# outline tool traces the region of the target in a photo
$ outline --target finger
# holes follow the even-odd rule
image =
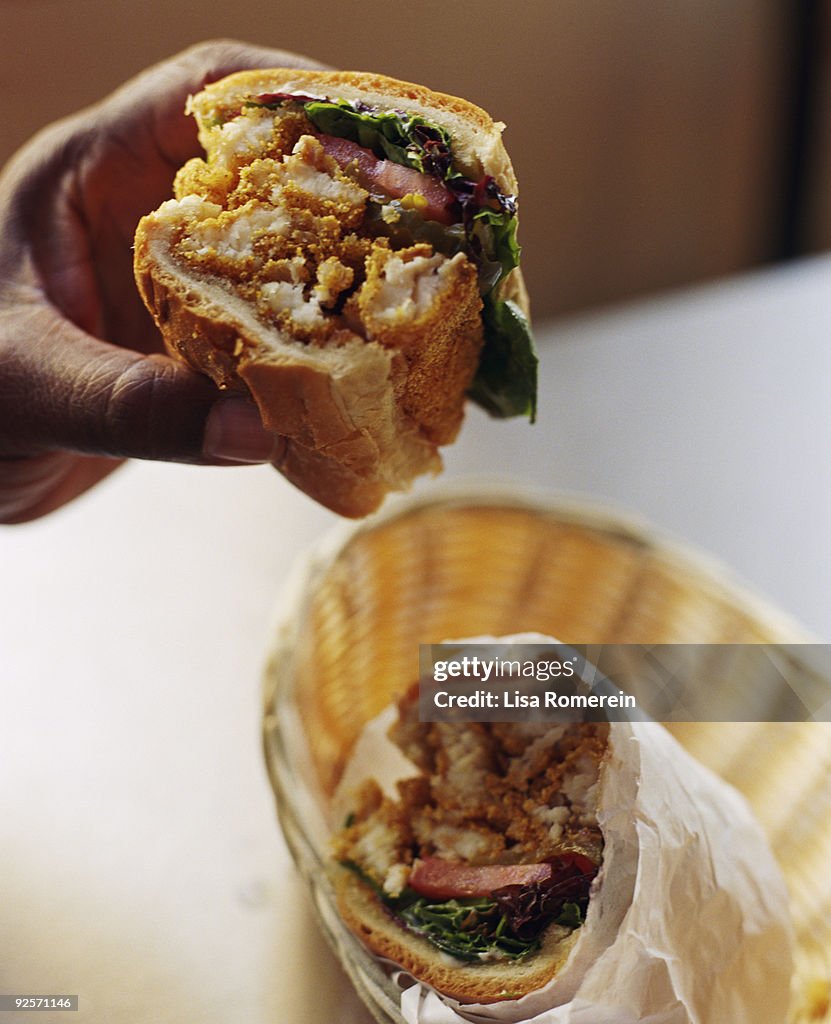
[[[263,67],[324,68],[322,64],[310,58],[285,51],[228,40],[216,40],[197,44],[135,76],[98,103],[44,128],[11,158],[0,174],[5,190],[16,188],[35,203],[42,199],[45,182],[54,182],[57,168],[88,163],[95,165],[96,147],[115,137],[126,146],[135,138],[137,151],[142,149],[146,138],[155,143],[162,165],[171,176],[186,159],[201,154],[194,119],[185,113],[185,99],[205,85],[235,71]],[[163,190],[168,190],[169,183],[165,177]]]
[[[167,60],[148,69],[118,89],[103,105],[103,114],[120,127],[125,117],[145,119],[148,112],[152,112],[157,143],[170,164],[177,166],[198,153],[195,123],[184,111],[187,96],[198,91],[207,84],[238,70],[274,67],[301,68],[324,68],[322,64],[308,57],[277,49],[267,48],[232,40],[214,40],[197,44]]]
[[[275,437],[263,429],[256,407],[242,394],[218,398],[213,382],[161,355],[145,356],[93,339],[44,306],[19,311],[14,323],[25,343],[11,342],[4,347],[3,372],[0,381],[0,457],[20,457],[60,449],[119,458],[130,457],[195,463],[240,462],[268,462],[273,455]]]
[[[194,119],[185,114],[185,98],[208,82],[240,68],[270,65],[319,67],[307,57],[226,40],[199,44],[140,74],[93,108],[56,124],[42,132],[8,164],[1,178],[0,191],[14,197],[16,216],[2,226],[12,260],[7,277],[20,275],[20,252],[30,250],[34,258],[33,269],[50,298],[74,323],[96,336],[142,352],[158,346],[133,284],[131,248],[137,220],[171,195],[174,175],[179,166],[200,152]]]

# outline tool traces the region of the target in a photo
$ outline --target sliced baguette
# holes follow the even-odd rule
[[[282,438],[273,464],[298,487],[339,514],[355,517],[374,511],[389,491],[406,489],[417,475],[441,470],[438,446],[454,440],[462,420],[465,395],[476,372],[482,342],[481,305],[469,261],[447,289],[441,315],[376,331],[369,340],[355,329],[354,318],[337,329],[323,344],[297,339],[291,329],[267,322],[228,284],[177,257],[174,247],[189,219],[200,216],[199,203],[218,199],[214,191],[196,192],[181,194],[191,180],[183,176],[178,197],[141,220],[136,233],[135,268],[138,289],[163,335],[168,351],[195,369],[209,374],[219,387],[250,394],[258,406],[266,427]],[[211,85],[189,100],[207,156],[207,171],[218,158],[216,125],[239,113],[250,98],[265,93],[286,92],[362,101],[374,107],[416,112],[452,132],[454,157],[463,172],[477,179],[487,172],[505,192],[514,193],[517,185],[499,134],[503,128],[472,104],[413,85],[370,74],[277,69],[241,72]],[[499,285],[501,297],[514,299],[527,310],[527,298],[517,269]]]

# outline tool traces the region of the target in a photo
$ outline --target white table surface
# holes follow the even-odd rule
[[[33,525],[0,529],[0,699],[0,993],[78,993],[82,1009],[71,1021],[115,1024],[164,1024],[189,1020],[209,1024],[365,1024],[369,1021],[322,942],[280,836],[261,758],[259,739],[260,673],[276,596],[292,560],[336,521],[266,468],[208,469],[134,463],[71,506]],[[473,411],[447,461],[449,474],[495,473],[612,502],[715,555],[821,637],[831,635],[831,262],[821,259],[554,325],[543,331],[539,424],[495,423]],[[41,1024],[70,1017],[41,1012]],[[3,1012],[0,1022],[25,1019]]]

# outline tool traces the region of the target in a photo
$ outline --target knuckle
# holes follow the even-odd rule
[[[108,389],[105,401],[100,403],[103,422],[98,426],[106,440],[104,446],[109,454],[152,459],[189,459],[201,453],[202,435],[209,402],[213,396],[209,388],[203,388],[201,381],[182,380],[182,370],[166,360],[137,357],[135,362],[121,369],[114,379],[103,372],[100,381],[93,377],[87,386],[93,389],[100,387]],[[90,396],[93,407],[97,404],[94,393]]]
[[[86,381],[83,398],[88,408],[101,408],[100,431],[107,440],[106,446],[115,454],[130,454],[145,453],[148,458],[157,457],[160,440],[157,422],[168,376],[163,368],[144,360],[138,359],[118,373],[114,380],[110,378],[105,364]],[[98,400],[101,390],[106,392],[103,402]]]
[[[244,44],[228,38],[217,38],[196,43],[181,53],[180,60],[185,66],[192,68],[197,75],[208,81],[217,76],[222,74],[229,65],[239,61],[240,55],[245,49]]]

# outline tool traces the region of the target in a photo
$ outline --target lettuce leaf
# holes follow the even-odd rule
[[[432,901],[424,897],[413,899],[405,897],[393,905],[394,912],[411,929],[426,938],[439,949],[461,960],[478,961],[482,956],[494,955],[515,959],[523,958],[539,948],[539,938],[527,940],[517,938],[506,930],[506,919],[491,899],[454,899],[442,901]]]
[[[533,423],[536,417],[537,371],[538,363],[528,322],[518,305],[514,301],[494,299],[492,293],[484,298],[483,318],[485,327],[485,340],[477,373],[468,396],[492,415],[501,418],[524,415]]]
[[[483,208],[474,215],[471,232],[474,237],[478,238],[488,256],[498,262],[500,269],[500,279],[505,276],[513,269],[519,265],[521,251],[516,239],[517,223],[516,217],[507,215],[504,211],[498,211],[488,208]]]
[[[565,902],[561,912],[555,919],[556,924],[573,929],[580,927],[584,921],[584,912],[579,903],[573,902]]]
[[[414,169],[422,173],[437,174],[444,181],[450,168],[449,136],[446,131],[418,116],[395,111],[363,111],[343,101],[317,101],[304,104],[305,115],[321,133],[348,139],[374,152],[377,156]],[[439,168],[434,166],[442,157],[446,157],[446,167]],[[432,160],[428,149],[436,151]]]

